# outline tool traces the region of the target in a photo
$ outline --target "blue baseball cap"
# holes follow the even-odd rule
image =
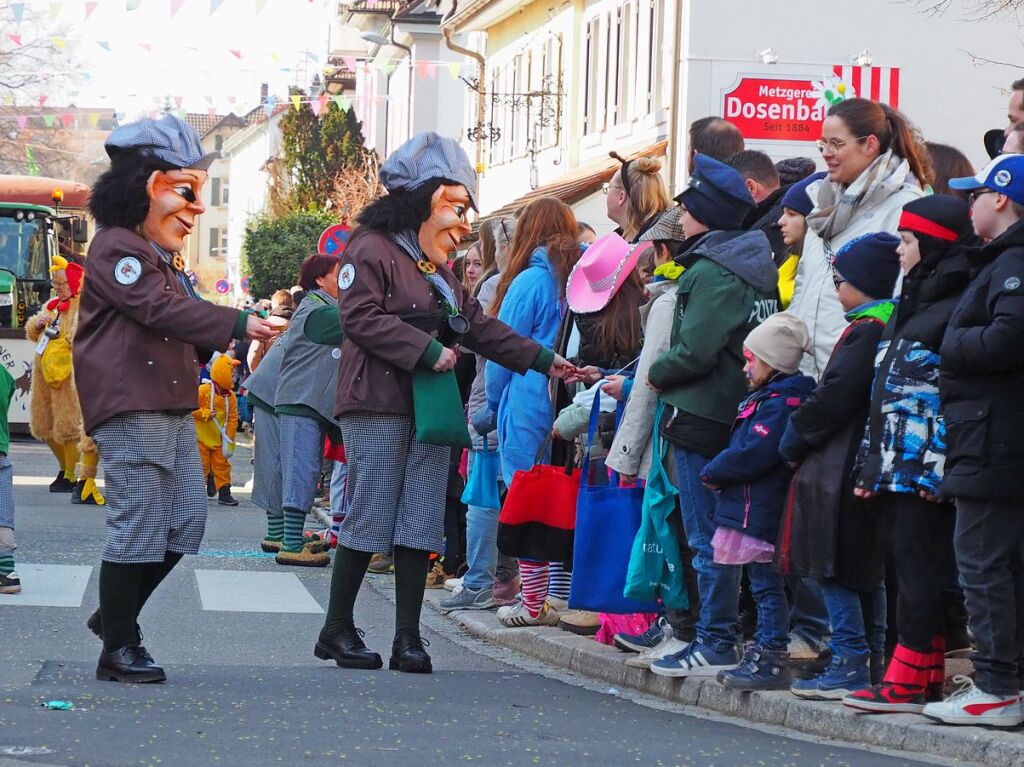
[[[104,144],[109,157],[122,150],[138,152],[154,156],[179,168],[186,169],[208,170],[213,161],[221,157],[219,152],[204,152],[199,135],[195,128],[174,115],[167,114],[158,119],[146,118],[120,126],[110,133]]]
[[[973,190],[981,188],[987,188],[1005,195],[1018,204],[1024,205],[1024,155],[1018,154],[1004,154],[993,159],[980,171],[975,176],[950,179],[948,183],[951,188],[961,190]]]

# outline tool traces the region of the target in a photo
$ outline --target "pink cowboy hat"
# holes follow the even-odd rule
[[[568,277],[566,292],[569,307],[574,313],[583,314],[596,312],[604,308],[635,267],[641,255],[650,244],[646,242],[632,246],[617,234],[612,233],[596,239],[585,251]]]

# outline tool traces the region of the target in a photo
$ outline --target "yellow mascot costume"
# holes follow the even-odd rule
[[[57,459],[59,467],[57,478],[49,485],[50,492],[70,492],[72,502],[103,506],[104,500],[96,486],[95,479],[99,459],[95,443],[84,435],[82,417],[72,366],[72,345],[77,324],[80,293],[84,276],[84,268],[59,256],[53,256],[50,269],[55,296],[26,324],[26,334],[29,340],[37,343],[30,390],[30,430],[34,437],[46,442]]]
[[[193,411],[196,427],[199,451],[204,474],[207,478],[207,496],[218,495],[218,504],[237,507],[238,503],[231,495],[231,469],[229,458],[234,448],[238,422],[237,398],[233,390],[233,370],[241,362],[221,353],[210,364],[210,382],[204,382],[199,387],[198,396],[199,408]]]

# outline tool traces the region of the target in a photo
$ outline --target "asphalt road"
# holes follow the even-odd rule
[[[435,673],[429,676],[343,670],[313,658],[312,648],[327,602],[330,571],[281,568],[256,548],[263,531],[262,512],[245,501],[234,511],[212,504],[203,553],[185,559],[151,600],[141,618],[147,646],[169,675],[166,685],[129,686],[94,681],[99,642],[83,624],[96,605],[99,556],[103,539],[103,512],[97,508],[73,505],[46,490],[56,465],[44,446],[20,441],[11,446],[16,478],[17,558],[25,589],[20,599],[0,595],[0,767],[28,764],[218,766],[358,764],[375,766],[478,763],[485,765],[672,765],[708,767],[898,766],[923,764],[904,757],[793,738],[622,696],[457,634],[449,622],[431,613],[426,617]],[[390,576],[370,577],[357,605],[357,621],[367,632],[367,643],[387,657],[393,628]],[[236,482],[249,476],[248,452],[241,449],[235,457]],[[70,701],[73,710],[48,710],[49,701]]]

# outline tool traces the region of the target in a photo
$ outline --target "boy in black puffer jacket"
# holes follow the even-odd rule
[[[792,472],[779,455],[778,446],[792,413],[816,387],[813,379],[797,373],[803,354],[809,350],[810,339],[803,321],[791,314],[774,314],[749,334],[744,344],[745,371],[752,392],[740,405],[728,446],[704,467],[700,477],[706,486],[719,492],[713,520],[717,528],[712,540],[715,563],[746,566],[753,597],[757,605],[757,626],[753,641],[746,645],[739,667],[718,673],[718,681],[731,688],[745,690],[789,689],[791,678],[788,663],[789,608],[783,578],[771,565],[775,544]]]
[[[976,273],[951,318],[941,347],[940,394],[948,441],[946,465],[940,492],[956,501],[955,551],[976,644],[974,656],[975,677],[945,701],[926,704],[922,714],[943,723],[1013,727],[1024,723],[1020,692],[1024,687],[1024,648],[1020,639],[1024,636],[1024,510],[1021,503],[1021,484],[1024,477],[1024,407],[1021,403],[1024,377],[1024,155],[1003,155],[990,162],[976,177],[950,180],[952,188],[972,190],[974,230],[987,244],[968,255]]]

